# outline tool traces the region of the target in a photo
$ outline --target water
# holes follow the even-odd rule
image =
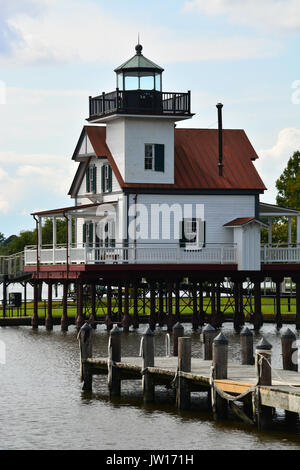
[[[108,398],[106,376],[94,377],[93,393],[82,393],[79,375],[79,358],[75,327],[71,327],[68,333],[61,333],[58,326],[49,334],[44,328],[34,331],[26,327],[11,328],[0,328],[0,339],[6,344],[6,365],[0,364],[1,407],[0,411],[1,449],[146,449],[150,450],[211,449],[300,449],[300,423],[294,432],[286,427],[283,412],[278,411],[273,432],[259,433],[254,427],[245,425],[233,417],[225,423],[214,423],[210,412],[205,410],[205,395],[193,394],[192,411],[179,413],[171,402],[172,393],[159,387],[156,405],[144,406],[142,402],[141,381],[122,382],[122,398],[111,402]],[[281,367],[280,338],[273,325],[265,325],[255,339],[255,344],[263,334],[274,346],[273,364]],[[124,355],[138,355],[140,338],[147,325],[143,325],[140,331],[122,335],[122,351]],[[230,324],[226,324],[223,329],[230,342],[230,360],[239,362],[239,337],[234,333]],[[106,355],[108,334],[102,326],[95,332],[95,355]],[[193,355],[201,357],[202,353],[198,333],[193,333],[188,324],[185,332],[192,337]],[[165,331],[156,331],[156,355],[165,355]]]

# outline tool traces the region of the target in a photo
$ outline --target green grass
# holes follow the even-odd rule
[[[274,304],[274,298],[262,297],[262,314],[275,314],[276,310],[276,304]],[[296,302],[294,298],[290,299],[290,313],[288,310],[288,301],[287,298],[281,299],[281,314],[296,314]],[[221,297],[221,311],[223,311],[225,315],[234,313],[234,303],[233,298],[230,298],[230,304],[228,303],[229,298]],[[188,302],[188,298],[180,299],[180,315],[189,315],[193,313],[192,305],[184,305]],[[107,313],[107,303],[105,298],[96,302],[97,308],[97,315],[101,317]],[[62,306],[61,301],[53,301],[53,306],[52,313],[53,317],[61,317],[62,313]],[[44,317],[47,313],[47,301],[43,301],[38,303],[38,313],[39,317]],[[77,311],[75,302],[68,302],[68,317],[75,317]],[[149,315],[150,313],[149,299],[146,299],[147,303],[144,314],[142,307],[142,300],[138,301],[139,314]],[[206,314],[211,314],[211,307],[209,304],[209,298],[205,297],[203,300],[204,309]],[[33,302],[27,302],[27,315],[30,316],[33,314]],[[112,308],[114,312],[118,312],[117,300],[112,298]],[[244,299],[245,313],[250,313],[250,305],[248,304],[246,299]],[[88,316],[91,310],[90,305],[89,305],[83,309]],[[130,302],[129,313],[134,314],[132,302]],[[11,316],[17,316],[18,314],[16,307],[13,312],[11,310]],[[173,299],[173,312],[175,315],[175,299]],[[20,315],[24,315],[24,303],[21,310]],[[0,309],[0,317],[3,317],[3,311],[1,306]],[[252,299],[252,313],[254,310],[254,299]],[[166,303],[164,301],[164,311],[167,311]],[[158,311],[158,302],[157,300],[156,305]],[[7,317],[9,314],[8,309],[7,311]]]

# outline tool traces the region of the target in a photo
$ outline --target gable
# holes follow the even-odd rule
[[[78,161],[84,161],[88,157],[96,156],[96,154],[93,147],[91,142],[86,132],[85,127],[82,131],[74,152],[72,158],[73,160]]]

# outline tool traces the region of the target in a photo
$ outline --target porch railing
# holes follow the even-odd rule
[[[127,246],[117,244],[116,246],[101,247],[93,245],[81,246],[72,245],[67,250],[66,246],[45,246],[40,249],[38,255],[40,264],[66,264],[68,255],[68,264],[120,264],[124,263],[137,264],[145,264],[149,263],[166,264],[186,263],[191,264],[232,264],[236,263],[236,247],[231,244],[207,244],[203,247],[181,248],[178,243],[173,245],[165,244],[131,244]],[[25,265],[37,265],[37,251],[35,246],[30,246],[25,248]]]
[[[103,93],[102,95],[94,97],[90,97],[89,108],[89,112],[90,118],[97,116],[110,114],[115,112],[120,113],[130,113],[139,114],[143,113],[152,114],[191,114],[191,99],[190,92],[185,93],[161,92],[153,90],[129,90],[125,91],[117,90],[109,93]]]
[[[278,245],[266,245],[262,246],[261,251],[261,263],[300,263],[300,245]]]
[[[14,277],[19,275],[19,274],[23,273],[24,269],[24,252],[20,252],[12,255],[6,256],[0,256],[0,276],[4,276],[5,275]]]

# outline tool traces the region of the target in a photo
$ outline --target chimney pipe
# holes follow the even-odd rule
[[[223,138],[222,119],[222,111],[223,105],[222,103],[218,103],[216,106],[218,110],[218,119],[219,139],[219,161],[218,165],[219,169],[219,176],[223,176]]]

